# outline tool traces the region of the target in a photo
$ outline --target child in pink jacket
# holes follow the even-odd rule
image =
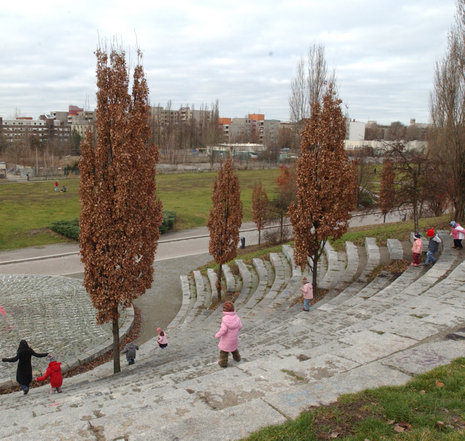
[[[157,342],[160,348],[163,349],[167,347],[168,345],[168,341],[166,333],[164,332],[162,328],[158,327],[157,329],[158,339],[157,337]]]
[[[423,243],[421,238],[421,234],[417,233],[416,232],[415,236],[415,240],[412,247],[413,258],[413,262],[410,264],[413,266],[418,266],[420,263],[420,256],[422,252]]]
[[[218,346],[220,350],[220,359],[218,363],[222,368],[226,368],[228,363],[228,356],[231,351],[233,358],[236,362],[239,362],[241,358],[238,349],[238,334],[242,327],[242,324],[240,319],[234,310],[234,304],[228,300],[223,306],[223,316],[220,330],[216,333],[215,337],[220,339]]]
[[[454,241],[454,245],[453,248],[456,249],[463,249],[462,241],[465,237],[465,229],[459,224],[454,221],[451,221],[450,224],[451,229],[451,233],[450,233],[453,237]]]

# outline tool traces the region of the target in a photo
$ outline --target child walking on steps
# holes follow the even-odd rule
[[[137,344],[134,342],[131,342],[127,343],[122,351],[122,353],[126,354],[126,359],[128,363],[128,365],[132,365],[135,364],[136,352],[139,348]]]
[[[61,363],[57,362],[52,354],[50,354],[46,357],[49,363],[46,371],[44,375],[36,378],[37,381],[43,381],[50,377],[51,393],[62,393],[62,387],[63,379],[61,369]]]
[[[413,259],[412,263],[410,264],[413,266],[418,266],[420,263],[420,256],[422,252],[423,244],[420,233],[416,233],[414,237],[415,237],[415,239],[412,247]]]
[[[220,329],[216,334],[215,337],[220,339],[218,346],[220,350],[220,359],[218,362],[219,366],[223,368],[227,368],[229,353],[232,353],[233,359],[238,363],[241,359],[238,347],[238,334],[242,327],[242,324],[240,319],[234,310],[234,304],[228,300],[223,306],[223,316]]]
[[[313,287],[312,283],[308,282],[307,278],[305,277],[304,276],[302,281],[303,285],[300,289],[302,293],[304,302],[304,306],[303,306],[302,310],[308,312],[310,309],[310,303],[313,298]]]
[[[168,346],[168,342],[166,333],[164,332],[162,328],[158,327],[157,329],[158,339],[157,337],[157,342],[160,348],[164,349],[165,348]]]

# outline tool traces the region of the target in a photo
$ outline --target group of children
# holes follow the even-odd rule
[[[140,347],[134,342],[130,342],[126,344],[122,352],[124,354],[126,354],[126,359],[129,365],[135,364],[136,352]],[[168,346],[168,342],[166,333],[164,332],[162,328],[158,327],[157,330],[158,337],[157,338],[157,343],[162,350]]]
[[[433,228],[427,230],[426,235],[429,239],[428,247],[426,255],[425,265],[433,264],[436,261],[435,254],[438,250],[441,242],[439,235],[435,232]],[[465,237],[465,230],[461,225],[454,221],[450,221],[450,225],[451,231],[450,235],[453,236],[454,243],[453,248],[456,249],[463,249],[462,241]],[[423,248],[422,236],[420,233],[416,233],[414,242],[412,248],[413,257],[412,266],[418,266],[420,263],[420,258]]]
[[[32,356],[41,358],[47,356],[48,366],[43,376],[36,377],[36,381],[44,381],[50,377],[51,393],[62,393],[63,378],[61,370],[61,363],[57,362],[53,354],[49,353],[36,353],[27,341],[23,339],[20,342],[15,356],[10,358],[2,358],[2,362],[18,362],[16,376],[16,380],[23,391],[24,395],[28,394],[33,377],[32,372],[32,365],[31,360]],[[135,342],[131,342],[126,344],[122,352],[126,354],[126,359],[129,365],[135,364],[136,352],[139,348]],[[164,349],[168,346],[168,342],[166,334],[161,328],[157,328],[158,337],[157,342],[160,348]]]

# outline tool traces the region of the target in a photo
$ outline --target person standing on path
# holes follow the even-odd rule
[[[303,276],[303,285],[300,289],[303,295],[304,305],[302,310],[308,312],[310,308],[310,303],[313,298],[313,288],[312,283],[308,282],[307,278]]]
[[[223,316],[220,329],[216,334],[215,337],[220,340],[218,346],[220,350],[220,359],[218,363],[221,368],[226,368],[228,364],[228,359],[229,353],[232,353],[233,359],[238,363],[241,359],[238,347],[238,336],[239,332],[242,328],[241,320],[235,312],[234,305],[231,301],[226,301],[223,306]]]
[[[430,263],[434,263],[436,262],[435,253],[438,251],[441,240],[438,235],[434,230],[433,228],[429,228],[427,232],[427,237],[430,238],[429,241],[425,265],[429,265]]]
[[[32,380],[32,371],[31,358],[32,356],[39,357],[46,357],[49,353],[36,353],[29,345],[26,340],[21,340],[18,348],[16,356],[9,358],[2,358],[2,362],[14,362],[18,361],[16,376],[16,380],[20,386],[26,396],[27,392],[28,394],[30,384]]]
[[[420,263],[420,256],[422,252],[423,244],[420,233],[416,233],[414,237],[415,237],[415,240],[412,247],[413,259],[412,263],[410,264],[413,266],[418,266]]]

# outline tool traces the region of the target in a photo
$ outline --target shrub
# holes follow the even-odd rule
[[[59,221],[52,223],[50,229],[55,232],[69,238],[77,241],[79,237],[79,223],[78,218],[67,221]]]
[[[161,234],[163,234],[167,232],[173,228],[176,218],[176,212],[172,211],[163,211],[163,220],[161,226],[159,227]]]
[[[65,221],[59,221],[51,223],[50,229],[55,232],[71,239],[78,241],[79,235],[79,223],[78,218],[74,218],[76,219]],[[163,211],[163,222],[159,228],[161,233],[163,234],[167,232],[173,228],[176,218],[176,212],[172,211]]]

